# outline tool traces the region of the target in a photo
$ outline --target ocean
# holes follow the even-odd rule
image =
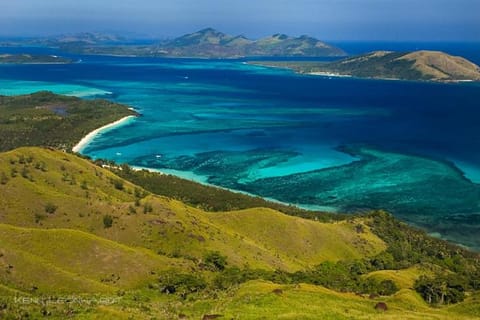
[[[11,95],[46,90],[90,99],[103,98],[130,105],[141,114],[139,118],[103,132],[82,150],[85,155],[158,170],[198,181],[265,197],[311,209],[353,213],[377,209],[384,209],[438,237],[480,250],[480,83],[447,84],[296,75],[292,71],[247,65],[243,60],[172,59],[67,55],[80,62],[67,65],[0,65],[0,94]],[[480,43],[362,43],[335,43],[353,54],[375,50],[409,50],[424,49],[441,50],[464,56],[480,65]],[[13,52],[64,54],[53,49],[0,47],[0,53]]]

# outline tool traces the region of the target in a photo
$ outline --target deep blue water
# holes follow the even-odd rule
[[[82,152],[95,158],[99,157],[173,173],[196,180],[304,206],[326,210],[354,212],[361,210],[383,208],[406,220],[444,238],[480,249],[480,152],[480,83],[445,84],[301,76],[288,71],[250,66],[241,61],[177,59],[128,58],[70,55],[81,63],[66,65],[44,65],[0,66],[0,94],[19,94],[43,89],[90,98],[101,97],[131,105],[141,113],[141,117],[98,136]],[[465,56],[478,63],[480,59],[480,44],[422,44],[344,43],[339,45],[352,53],[383,49],[391,50],[434,49]],[[56,50],[37,48],[0,48],[0,52],[33,52],[59,54]]]

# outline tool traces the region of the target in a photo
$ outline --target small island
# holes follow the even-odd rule
[[[403,80],[430,81],[450,82],[471,81],[480,81],[480,67],[464,58],[447,54],[443,52],[432,51],[399,52],[385,51],[377,51],[332,62],[293,61],[285,62],[249,62],[252,64],[273,67],[279,67],[291,69],[299,73],[304,74],[327,76],[347,76],[363,78]]]
[[[72,60],[54,55],[41,55],[19,54],[0,54],[0,64],[68,64],[73,62]]]

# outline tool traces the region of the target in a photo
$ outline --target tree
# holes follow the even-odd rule
[[[424,299],[428,304],[447,304],[462,302],[464,299],[465,284],[462,278],[456,275],[444,276],[439,276],[433,277],[421,276],[415,283],[415,289]]]

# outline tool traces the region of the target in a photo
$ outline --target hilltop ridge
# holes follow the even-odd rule
[[[463,57],[453,56],[443,52],[423,50],[422,51],[406,52],[382,51],[376,51],[357,56],[351,57],[337,61],[324,63],[320,62],[255,62],[255,64],[280,67],[290,68],[300,73],[316,75],[335,76],[350,76],[364,78],[408,80],[439,81],[443,82],[454,81],[480,81],[480,67]]]

